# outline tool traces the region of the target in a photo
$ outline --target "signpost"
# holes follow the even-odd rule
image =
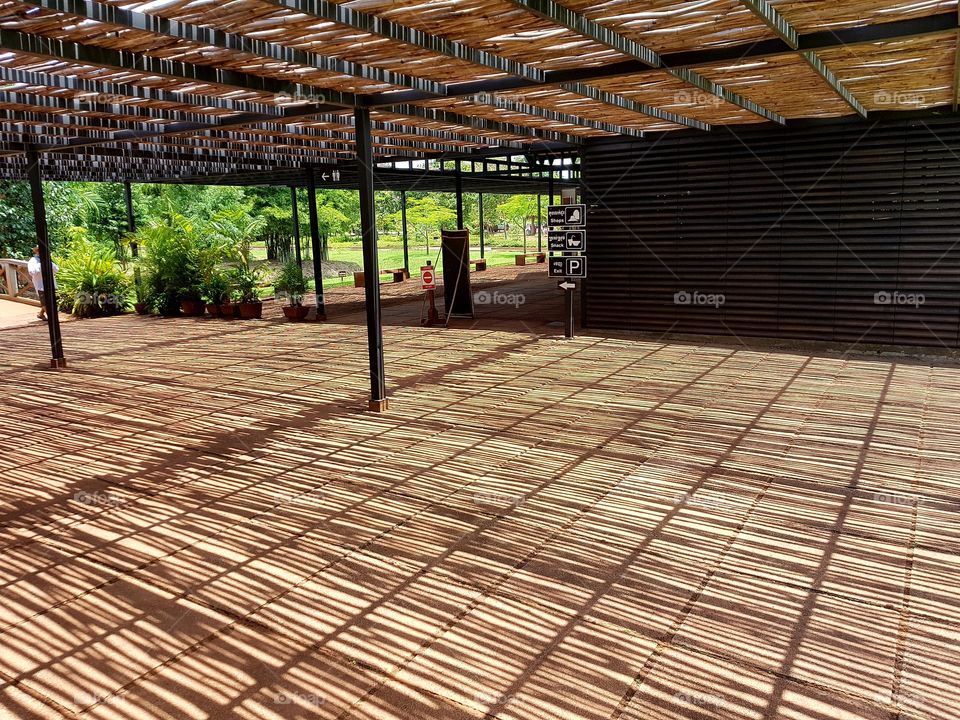
[[[582,252],[586,250],[586,230],[550,230],[548,233],[548,249],[552,252]]]
[[[563,278],[557,287],[565,292],[565,337],[572,338],[575,331],[573,293],[577,288],[577,283],[573,279],[587,277],[587,258],[579,253],[585,252],[587,244],[586,231],[586,219],[587,209],[584,204],[569,204],[565,205],[551,205],[548,209],[548,222],[550,229],[548,233],[548,250],[553,253],[562,253],[562,255],[553,255],[549,258],[548,273],[550,277]]]
[[[568,228],[586,228],[586,206],[583,204],[571,204],[569,205],[551,205],[548,209],[548,223],[551,228],[563,227]]]
[[[429,260],[427,265],[421,267],[421,277],[420,275],[421,288],[426,292],[426,302],[428,303],[427,316],[426,320],[421,319],[422,325],[431,326],[439,323],[439,314],[435,302],[436,280],[435,269]]]

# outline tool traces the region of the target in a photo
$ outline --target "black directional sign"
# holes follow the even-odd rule
[[[570,228],[582,228],[586,227],[586,206],[582,204],[572,204],[570,205],[552,205],[548,207],[548,223],[551,228],[567,227]]]
[[[582,256],[563,256],[559,257],[550,257],[549,262],[548,271],[549,277],[559,277],[582,278],[587,277],[587,258]]]
[[[586,230],[550,230],[548,233],[548,249],[553,252],[582,252],[586,250]]]

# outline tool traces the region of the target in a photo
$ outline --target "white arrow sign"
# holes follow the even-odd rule
[[[558,286],[560,289],[567,290],[573,290],[577,288],[576,284],[571,282],[565,281],[566,282],[559,283]]]

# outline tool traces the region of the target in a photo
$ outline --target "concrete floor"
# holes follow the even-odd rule
[[[501,290],[528,290],[529,304],[446,330],[415,327],[419,304],[390,287],[385,338],[391,411],[381,416],[364,412],[367,394],[365,330],[352,291],[330,293],[330,323],[300,324],[122,317],[64,325],[69,370],[44,370],[47,349],[42,326],[0,332],[4,424],[0,425],[0,706],[6,717],[161,718],[552,718],[837,720],[959,717],[960,471],[960,368],[945,360],[738,347],[696,341],[598,337],[557,338],[560,298],[540,269],[489,271]]]

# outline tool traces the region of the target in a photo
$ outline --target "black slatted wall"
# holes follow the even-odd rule
[[[584,321],[587,327],[810,339],[848,343],[905,344],[960,347],[960,120],[932,115],[922,120],[840,121],[779,128],[771,126],[668,135],[628,143],[603,141],[587,145],[584,158],[583,200],[591,207],[588,219],[589,280],[584,284]]]

